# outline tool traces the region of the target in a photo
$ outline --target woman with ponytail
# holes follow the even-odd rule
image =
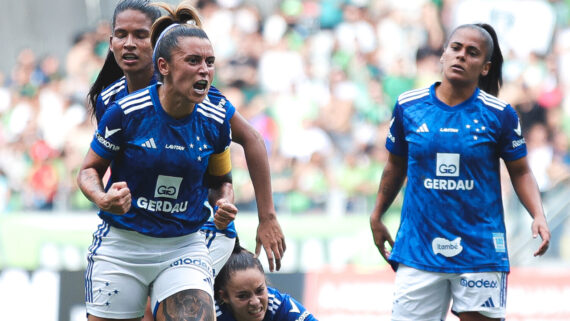
[[[278,289],[268,286],[265,274],[261,263],[252,253],[240,246],[239,241],[237,241],[233,252],[227,262],[216,277],[214,285],[215,291],[217,321],[318,321],[315,317],[298,301],[288,294],[280,292]]]
[[[129,94],[156,83],[159,76],[155,71],[153,60],[153,48],[159,35],[155,33],[151,43],[151,26],[161,15],[161,8],[171,15],[177,10],[164,3],[151,3],[147,0],[121,0],[115,9],[112,21],[113,33],[110,38],[110,49],[106,61],[88,95],[89,106],[98,123],[110,104]],[[277,218],[273,202],[268,158],[263,138],[236,110],[230,120],[233,141],[243,146],[244,151],[255,193],[259,220],[256,239],[256,255],[260,254],[261,248],[265,249],[270,271],[279,270],[286,246],[283,234]],[[235,236],[235,228],[232,222],[226,229],[220,230],[216,228],[212,217],[202,228],[214,261],[215,269],[219,269],[231,253]],[[202,23],[197,10],[186,3],[181,3],[181,19],[200,28]],[[234,105],[216,88],[212,85],[203,104],[211,104],[211,101],[226,101],[222,108]],[[157,28],[161,29],[171,18],[164,16]],[[212,191],[212,204],[215,205],[216,191]]]
[[[150,30],[153,23],[162,14],[156,6],[151,6],[149,0],[122,0],[116,5],[112,19],[112,33],[110,37],[110,48],[103,66],[95,81],[88,92],[88,108],[98,122],[107,108],[115,101],[135,91],[156,83],[152,61],[152,50],[150,42]]]
[[[89,249],[85,283],[88,321],[125,320],[140,320],[144,313],[148,295],[156,320],[195,320],[214,321],[213,280],[212,262],[201,227],[213,214],[209,192],[203,181],[206,174],[217,199],[214,223],[222,231],[236,217],[237,209],[233,204],[229,147],[231,140],[230,120],[236,109],[219,96],[206,100],[214,75],[214,51],[206,33],[194,22],[195,10],[185,2],[155,23],[148,36],[155,41],[156,49],[152,60],[161,81],[126,96],[112,103],[102,116],[78,176],[78,184],[85,196],[97,205],[102,222],[93,236],[93,243]],[[102,178],[109,167],[112,172],[106,186],[102,185]],[[126,61],[134,60],[134,55],[122,55]]]
[[[427,88],[414,90],[401,94],[394,110],[386,145],[390,154],[381,179],[375,207],[369,219],[375,244],[382,256],[396,272],[392,320],[445,320],[451,303],[451,311],[463,321],[480,320],[502,320],[506,314],[506,291],[509,260],[500,185],[500,157],[504,160],[517,195],[533,219],[531,236],[543,239],[534,256],[544,255],[549,245],[550,235],[537,185],[526,158],[526,148],[517,114],[509,104],[497,98],[502,81],[501,70],[503,59],[494,29],[489,24],[465,24],[454,29],[445,44],[442,56],[442,80]],[[394,242],[381,218],[393,201],[407,177],[400,225]]]

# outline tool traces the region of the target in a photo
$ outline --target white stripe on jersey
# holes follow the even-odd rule
[[[410,101],[416,100],[423,97],[428,96],[430,93],[429,88],[422,88],[424,89],[415,90],[407,92],[403,94],[398,97],[398,102],[400,105]]]
[[[218,104],[219,105],[215,105],[211,102],[210,101],[208,97],[206,97],[202,103],[200,103],[204,105],[204,107],[211,107],[218,111],[222,113],[221,115],[222,117],[224,113],[225,115],[225,108],[221,107],[224,106],[226,101],[225,99],[221,99]]]
[[[144,99],[150,99],[150,97],[144,97],[142,96],[148,95],[150,90],[146,89],[138,93],[129,95],[125,97],[118,101],[118,103],[123,109],[135,103],[137,103],[137,101],[134,102],[132,101],[142,97],[144,101]]]
[[[222,312],[218,304],[215,304],[215,308],[216,316],[219,317],[222,313]]]
[[[401,99],[406,98],[410,96],[415,95],[424,91],[427,90],[429,91],[429,87],[425,87],[423,88],[422,88],[411,90],[405,92],[400,95],[399,95],[398,99]]]
[[[224,118],[226,110],[223,107],[219,106],[225,104],[225,100],[221,100],[219,105],[216,106],[209,102],[204,101],[198,105],[201,107],[205,110],[217,115],[219,117]]]
[[[144,108],[148,106],[152,106],[153,105],[152,100],[151,102],[149,98],[149,100],[141,104],[138,104],[130,108],[124,110],[125,115],[137,110]]]
[[[213,119],[218,122],[218,123],[223,124],[224,119],[222,118],[217,117],[217,112],[213,110],[210,108],[206,109],[202,104],[198,104],[197,107],[197,112],[198,112],[205,116]],[[214,112],[212,113],[208,112],[210,111]]]
[[[151,98],[148,89],[136,94],[129,95],[119,101],[118,103],[123,110],[125,114],[127,114],[136,110],[152,105]]]
[[[275,313],[281,304],[281,301],[276,298],[274,294],[269,294],[268,299],[268,310],[274,313]]]
[[[502,111],[507,105],[507,103],[481,90],[477,98],[484,102],[484,104],[488,106]]]
[[[102,100],[103,100],[105,105],[107,105],[110,99],[110,97],[114,95],[119,92],[125,88],[125,76],[124,76],[120,78],[120,81],[102,91],[101,96]]]
[[[101,93],[101,94],[103,97],[108,96],[111,91],[115,92],[115,89],[120,86],[124,86],[126,77],[124,76],[111,86],[104,89]]]

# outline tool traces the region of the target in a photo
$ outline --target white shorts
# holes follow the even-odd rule
[[[392,313],[392,320],[396,321],[413,320],[438,321],[446,319],[450,302],[453,302],[451,309],[454,314],[465,312],[477,312],[489,318],[505,318],[506,312],[506,294],[507,272],[450,273],[439,273],[420,270],[399,264],[396,275],[394,299]]]
[[[205,291],[213,298],[213,286],[212,263],[202,234],[198,233],[172,238],[159,238],[147,236],[136,232],[111,227],[103,222],[94,234],[93,243],[89,249],[85,283],[86,303],[87,313],[101,318],[123,319],[138,318],[144,315],[148,295],[153,312],[160,302],[174,294],[187,289],[197,289]]]
[[[214,278],[217,274],[227,261],[233,251],[236,239],[235,238],[231,238],[222,233],[210,230],[201,230],[200,232],[204,236],[205,240],[207,246],[212,260],[213,272]]]

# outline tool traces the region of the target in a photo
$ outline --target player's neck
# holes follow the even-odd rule
[[[460,104],[469,99],[473,94],[477,86],[455,86],[447,82],[442,82],[435,88],[435,92],[438,99],[447,105],[452,107]]]
[[[162,85],[157,87],[158,94],[160,102],[164,111],[170,116],[176,119],[180,119],[185,117],[192,113],[194,108],[194,104],[189,102],[180,95],[173,94],[172,89],[166,86]],[[191,106],[190,108],[187,106]]]
[[[127,82],[128,92],[133,94],[133,92],[149,86],[151,81],[153,77],[153,70],[151,69],[150,71],[146,71],[137,73],[131,73],[125,74]]]

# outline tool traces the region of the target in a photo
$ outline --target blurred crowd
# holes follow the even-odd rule
[[[387,154],[384,144],[393,106],[399,94],[407,90],[429,85],[440,78],[439,57],[447,34],[453,27],[453,12],[460,1],[432,0],[294,0],[276,1],[272,10],[241,0],[196,1],[205,22],[205,29],[213,43],[216,55],[216,78],[214,83],[264,137],[270,161],[276,210],[281,213],[325,213],[329,215],[370,214]],[[110,26],[109,21],[102,21],[95,29],[77,35],[63,61],[52,55],[39,57],[28,48],[20,52],[17,63],[8,74],[0,75],[0,213],[34,210],[61,211],[93,210],[93,205],[81,195],[75,183],[77,171],[88,148],[94,129],[94,118],[86,112],[86,93],[101,67],[108,49]],[[546,52],[519,53],[505,49],[504,85],[500,97],[513,105],[520,115],[532,168],[542,191],[546,193],[569,177],[570,90],[570,1],[544,1],[556,15]],[[232,143],[233,177],[237,203],[241,211],[255,211],[254,194],[241,147]]]

